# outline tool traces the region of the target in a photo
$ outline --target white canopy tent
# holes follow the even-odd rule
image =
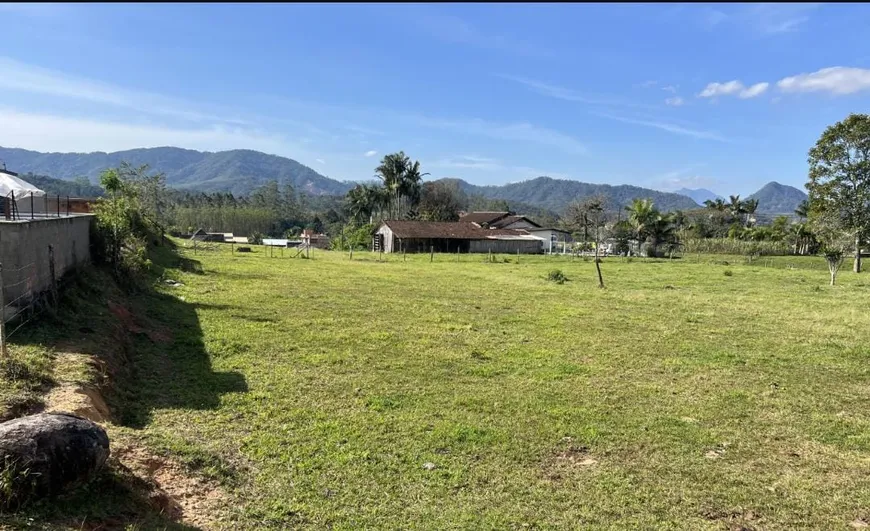
[[[14,192],[14,197],[16,201],[27,198],[34,197],[44,197],[46,192],[12,174],[0,170],[0,195],[11,199]]]

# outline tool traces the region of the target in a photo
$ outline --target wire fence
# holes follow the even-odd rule
[[[47,263],[43,264],[33,262],[14,268],[7,267],[0,263],[0,356],[7,357],[7,340],[36,318],[47,311],[52,312],[56,311],[58,300],[58,281],[55,269],[54,250],[50,244],[48,248]],[[39,268],[45,264],[46,268]]]

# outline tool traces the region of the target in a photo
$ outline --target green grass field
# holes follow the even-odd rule
[[[710,256],[709,260],[656,260],[608,258],[601,264],[607,289],[598,290],[593,262],[561,257],[499,256],[500,263],[484,263],[485,256],[425,255],[391,256],[383,263],[370,253],[344,254],[314,251],[310,259],[270,258],[261,252],[231,257],[228,246],[219,251],[182,253],[202,263],[204,274],[165,271],[185,286],[167,287],[146,301],[149,315],[167,341],[138,340],[136,388],[118,428],[184,458],[201,472],[222,481],[233,500],[229,510],[233,528],[436,529],[576,528],[791,529],[845,528],[870,519],[870,321],[867,310],[870,276],[841,272],[838,286],[830,288],[824,263],[817,258],[775,259],[769,268]],[[557,267],[571,280],[561,285],[544,280]]]

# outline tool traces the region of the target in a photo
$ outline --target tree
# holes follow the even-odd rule
[[[411,162],[410,158],[401,152],[386,155],[376,169],[376,175],[382,182],[389,194],[389,202],[388,215],[389,219],[402,219],[411,208],[415,206],[419,200],[422,177],[429,174],[420,172],[420,165],[418,161]]]
[[[749,199],[743,202],[743,208],[746,215],[745,226],[750,227],[754,221],[754,217],[753,217],[757,210],[759,203],[758,199],[752,198],[754,199]]]
[[[727,209],[733,218],[739,219],[742,214],[745,213],[745,209],[744,204],[740,199],[740,195],[729,195],[729,201],[726,206]]]
[[[368,184],[360,184],[356,186],[348,192],[345,198],[345,206],[351,218],[358,223],[373,223],[376,218],[380,218],[383,210],[388,205],[389,201],[388,193],[385,188],[374,183]]]
[[[850,233],[854,251],[854,269],[856,273],[861,271],[861,246],[870,228],[870,116],[863,114],[851,114],[846,119],[827,128],[809,153],[809,179],[806,187],[809,192],[809,218],[817,230],[822,227],[827,236],[821,240],[823,248],[835,254],[839,245],[833,245],[832,241],[840,242],[843,233]]]
[[[809,207],[808,200],[804,200],[799,203],[794,212],[798,217],[802,221],[807,219],[809,212]]]
[[[565,224],[575,232],[584,234],[584,241],[589,241],[590,236],[594,246],[594,258],[598,280],[598,288],[604,288],[605,286],[600,266],[600,249],[606,238],[607,210],[607,199],[603,196],[592,196],[573,202],[566,211]]]
[[[813,232],[820,243],[819,252],[825,259],[829,269],[831,286],[835,286],[836,275],[852,243],[853,232],[844,226],[838,213],[817,213],[813,217]]]
[[[624,208],[628,213],[628,221],[634,229],[636,238],[639,244],[643,244],[649,238],[650,234],[651,225],[653,225],[660,214],[650,199],[633,199],[632,204]]]
[[[428,221],[459,221],[459,213],[465,206],[466,198],[456,182],[435,181],[423,184],[418,210],[420,219]]]

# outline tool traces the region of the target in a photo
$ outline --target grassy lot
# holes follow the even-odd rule
[[[314,251],[310,260],[263,256],[262,251],[233,257],[220,245],[220,251],[183,254],[202,263],[204,275],[169,269],[165,274],[185,283],[142,301],[162,340],[137,339],[135,384],[119,427],[223,483],[233,499],[231,516],[238,528],[616,528],[747,529],[844,528],[870,518],[870,319],[866,307],[870,277],[843,271],[838,286],[830,288],[824,264],[816,258],[791,258],[780,268],[714,258],[679,261],[608,258],[602,265],[607,290],[597,289],[593,262],[563,257],[499,257],[501,263],[484,263],[484,256],[410,255],[381,262],[371,253],[345,254]],[[544,280],[555,267],[571,280],[561,285]]]

